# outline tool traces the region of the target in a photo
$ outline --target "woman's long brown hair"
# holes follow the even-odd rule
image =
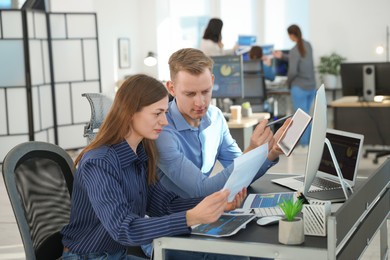
[[[296,25],[295,24],[288,27],[287,31],[289,35],[294,35],[297,39],[297,43],[298,49],[302,57],[305,57],[306,53],[306,50],[303,43],[302,34],[300,28]]]
[[[119,143],[125,139],[131,129],[131,119],[135,113],[141,111],[143,107],[148,106],[166,97],[168,94],[167,90],[161,82],[149,76],[142,74],[138,74],[128,78],[122,85],[117,92],[111,108],[105,118],[95,138],[90,144],[85,147],[75,160],[75,167],[86,152],[104,145],[111,145]],[[142,143],[148,156],[148,183],[150,184],[156,181],[157,177],[156,176],[157,150],[154,140],[143,139]]]

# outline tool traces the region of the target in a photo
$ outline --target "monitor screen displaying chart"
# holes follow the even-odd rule
[[[215,98],[237,98],[243,96],[243,67],[242,56],[234,55],[230,55],[226,56],[215,56],[211,57],[214,61],[213,73],[215,77],[213,90],[211,95]]]

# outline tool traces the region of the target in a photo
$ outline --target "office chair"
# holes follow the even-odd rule
[[[367,149],[362,157],[367,158],[369,153],[374,153],[375,155],[373,162],[374,164],[378,164],[379,158],[384,157],[390,155],[390,150],[388,149]]]
[[[10,150],[3,161],[2,172],[5,184],[24,246],[26,259],[30,260],[41,259],[49,260],[59,258],[63,251],[62,238],[60,231],[64,225],[68,224],[70,212],[70,200],[73,182],[73,162],[70,156],[61,148],[56,145],[48,143],[35,141],[20,144]]]
[[[89,102],[91,109],[91,116],[90,121],[84,128],[84,137],[87,137],[89,142],[94,139],[106,115],[111,107],[113,100],[109,97],[101,93],[83,93],[82,96],[87,98]]]

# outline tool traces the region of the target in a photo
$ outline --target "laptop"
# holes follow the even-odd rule
[[[326,137],[330,142],[341,170],[346,186],[353,188],[355,185],[359,163],[362,154],[364,137],[363,135],[334,129],[327,129],[326,133]],[[340,202],[345,201],[345,196],[343,191],[327,145],[325,145],[317,174],[306,196],[310,198],[321,200],[328,200],[332,202]],[[282,178],[271,180],[275,183],[284,186],[293,190],[302,191],[304,184],[304,176],[296,176],[292,177]]]

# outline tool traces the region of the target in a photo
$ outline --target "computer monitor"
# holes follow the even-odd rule
[[[312,116],[311,131],[306,164],[305,172],[304,187],[303,194],[307,195],[311,185],[317,173],[321,160],[326,136],[327,126],[327,103],[326,99],[325,88],[323,84],[317,91],[314,103],[314,111]]]
[[[340,67],[340,71],[342,84],[342,92],[343,96],[357,96],[362,97],[366,94],[365,90],[373,92],[375,97],[375,95],[390,96],[390,62],[362,62],[360,63],[342,63]]]
[[[274,50],[274,45],[272,44],[268,44],[266,45],[261,45],[263,51],[263,55],[272,55],[272,53]]]
[[[213,98],[238,98],[243,96],[243,67],[242,56],[234,55],[227,55],[225,56],[213,56],[211,57],[214,61],[213,73],[215,77],[212,93]]]
[[[266,90],[265,81],[264,77],[263,64],[261,60],[253,60],[249,61],[244,61],[243,66],[244,64],[243,73],[243,98],[256,98],[262,101],[266,100]]]
[[[241,46],[251,46],[255,44],[257,40],[257,36],[255,35],[239,35],[238,38],[238,45]]]

